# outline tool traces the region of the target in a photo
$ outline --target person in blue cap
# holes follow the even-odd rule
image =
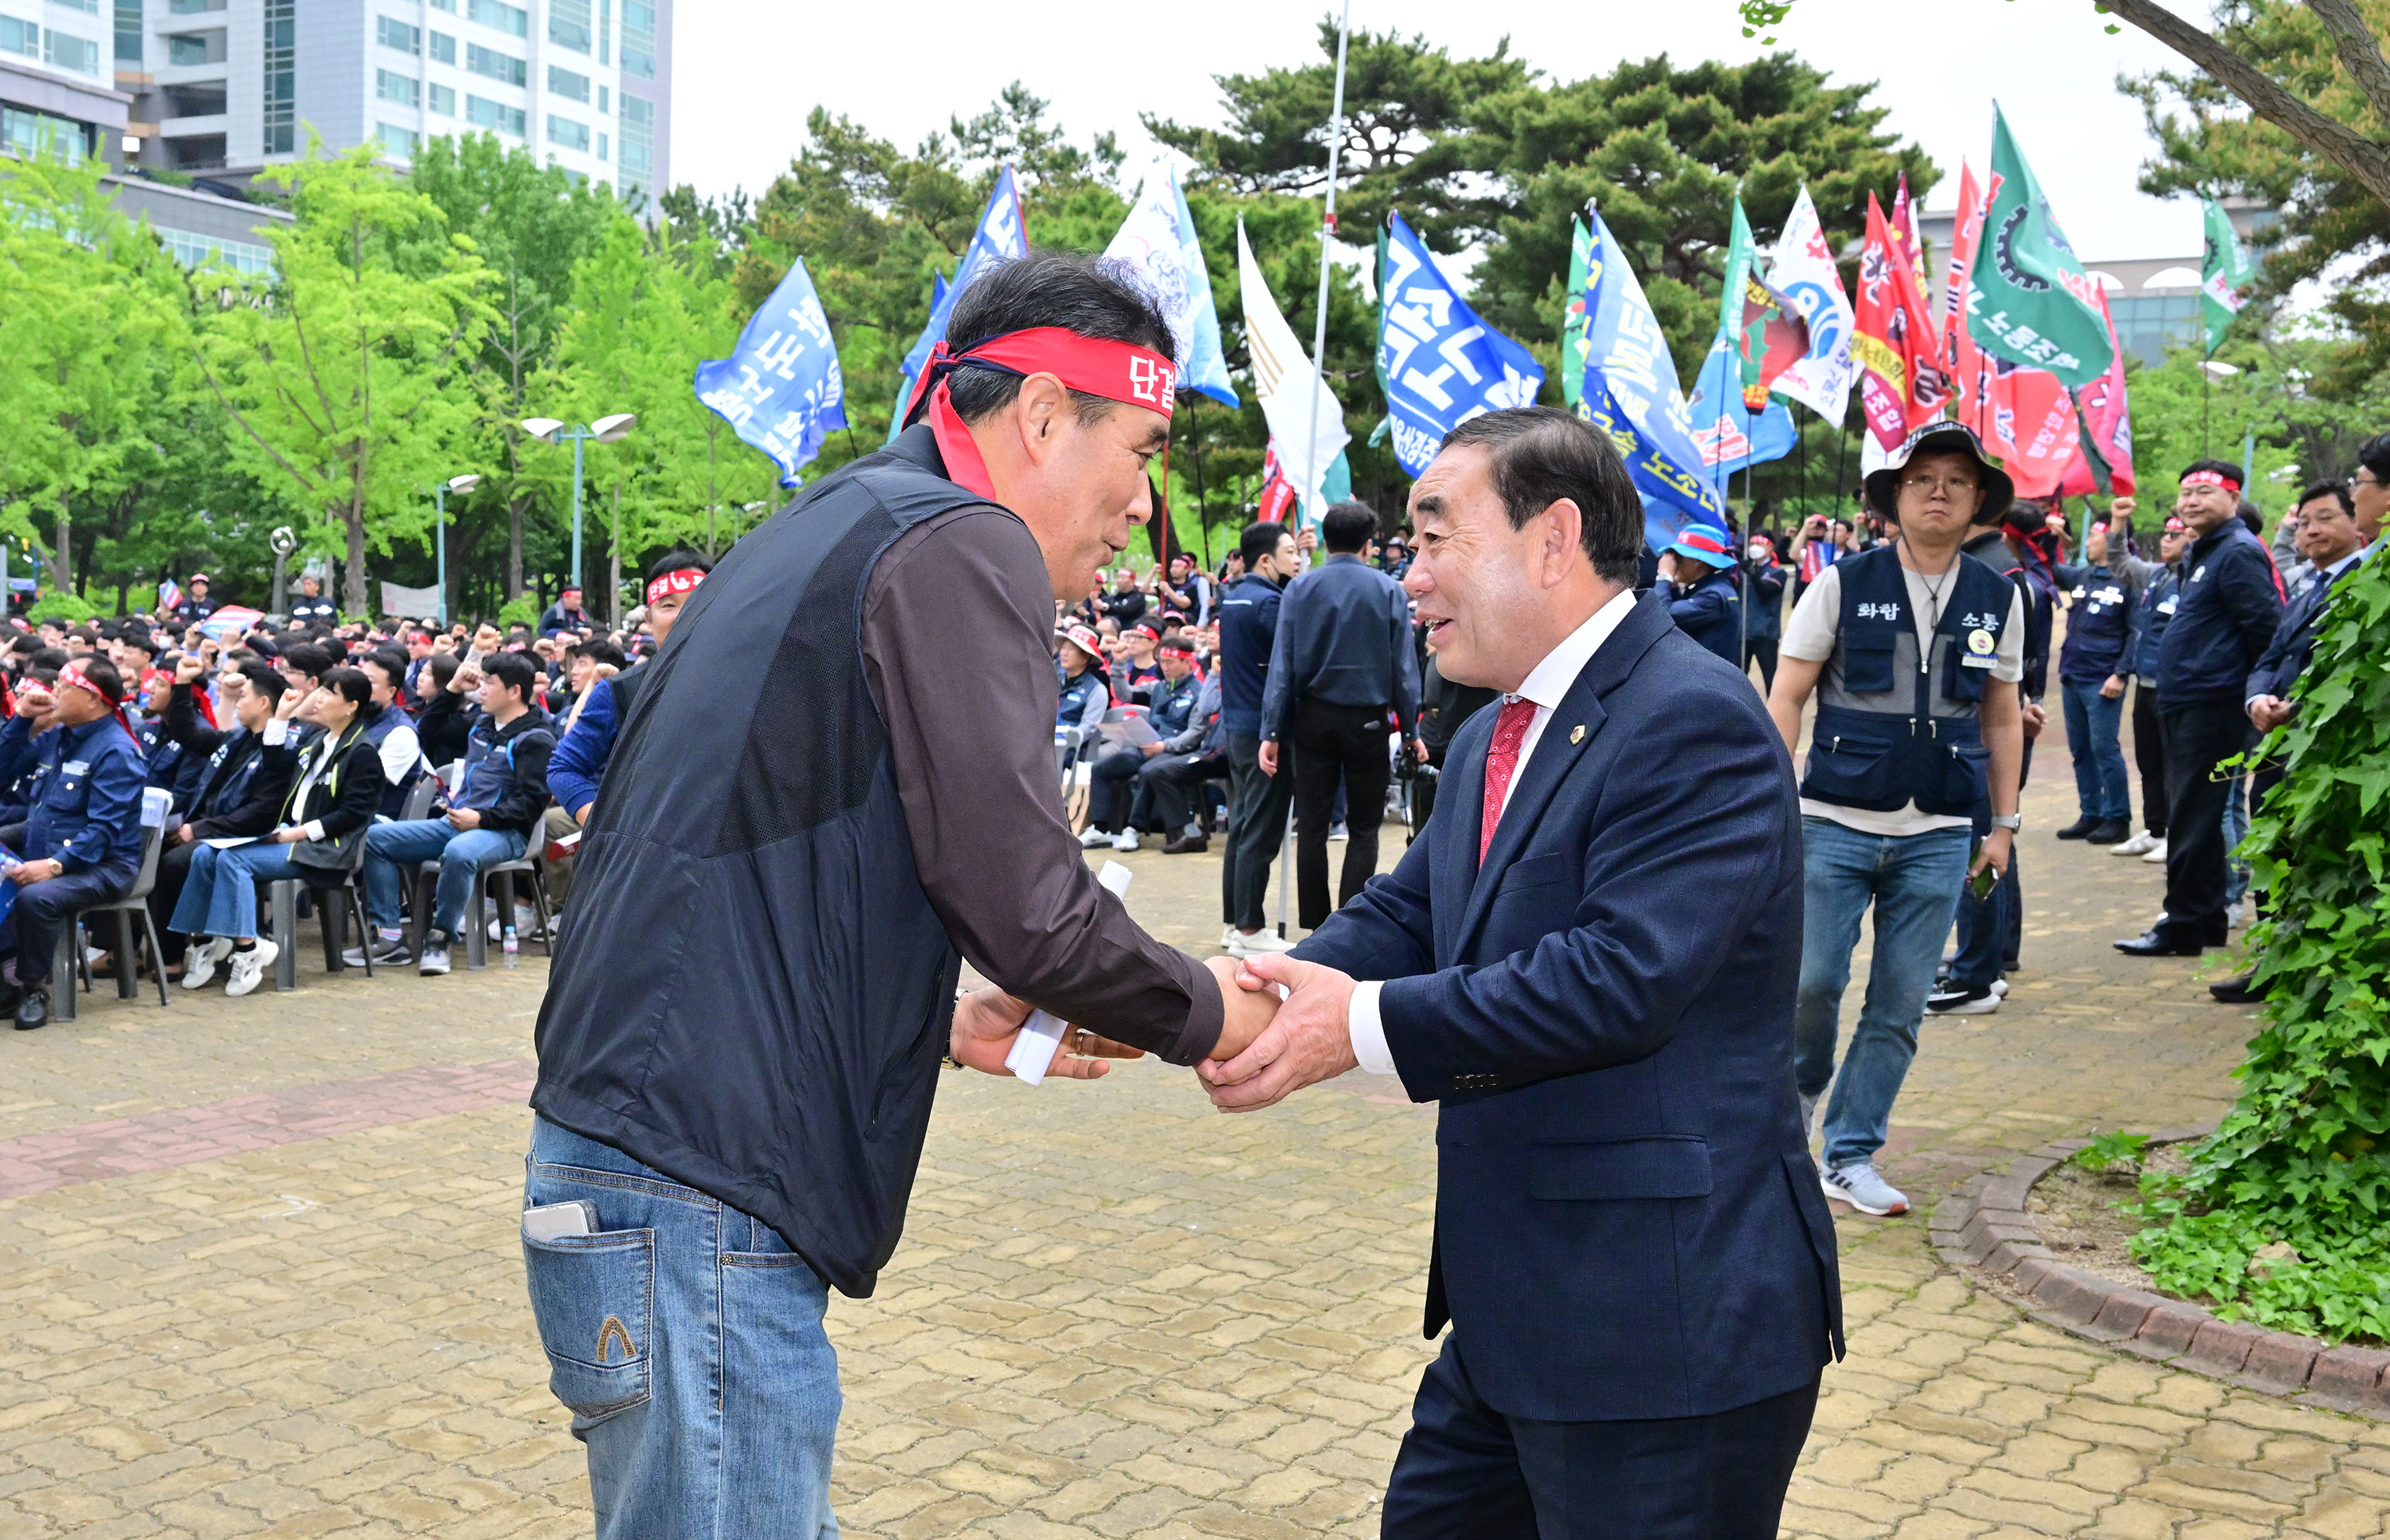
[[[1742,637],[1741,600],[1728,570],[1735,564],[1728,534],[1716,526],[1689,523],[1660,556],[1654,590],[1669,607],[1672,619],[1688,636],[1731,664],[1740,664]]]

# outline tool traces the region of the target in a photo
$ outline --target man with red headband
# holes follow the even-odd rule
[[[1053,757],[1055,602],[1080,597],[1151,513],[1146,467],[1165,448],[1176,381],[1169,324],[1150,296],[1100,260],[1039,252],[985,272],[962,291],[893,443],[830,473],[739,542],[697,590],[624,720],[586,835],[541,1019],[524,1238],[529,1290],[558,1393],[587,1443],[599,1535],[815,1536],[833,1530],[826,1494],[841,1392],[824,1321],[829,1290],[867,1296],[897,1243],[943,1058],[999,1075],[1032,1004],[1180,1065],[1240,1048],[1277,1006],[1143,932],[1094,879],[1065,823]],[[1086,1079],[1103,1068],[1074,1035],[1048,1073]],[[997,986],[957,998],[962,958]]]
[[[2242,469],[2227,461],[2195,461],[2179,478],[2177,508],[2191,542],[2182,558],[2178,604],[2158,656],[2157,701],[2165,738],[2169,827],[2165,906],[2162,918],[2145,934],[2113,944],[2131,956],[2193,956],[2228,941],[2226,802],[2240,782],[2217,778],[2217,765],[2242,753],[2255,737],[2245,711],[2247,679],[2269,644],[2284,607],[2281,590],[2266,545],[2239,520]]]
[[[25,824],[0,828],[0,843],[23,862],[4,874],[20,889],[6,918],[0,921],[0,954],[11,956],[0,972],[0,1007],[12,1012],[18,1030],[40,1029],[49,1020],[48,989],[60,924],[71,913],[125,896],[139,872],[142,841],[140,812],[147,770],[122,706],[123,687],[114,665],[95,655],[70,663],[58,673],[55,691],[29,680],[18,694],[18,713],[0,729],[0,786],[34,775],[32,801]]]
[[[569,585],[562,590],[556,603],[547,608],[540,617],[537,633],[541,637],[561,634],[577,634],[590,628],[591,621],[584,610],[582,590],[576,585]]]

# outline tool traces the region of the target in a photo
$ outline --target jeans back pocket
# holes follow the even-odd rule
[[[651,1390],[655,1230],[636,1229],[541,1240],[523,1238],[528,1289],[541,1340],[551,1367],[551,1391],[575,1415],[574,1432],[580,1436],[591,1423],[649,1401]]]

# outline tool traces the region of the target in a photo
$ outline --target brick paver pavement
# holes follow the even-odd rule
[[[297,995],[178,998],[172,1010],[96,995],[80,1023],[0,1039],[0,1535],[585,1534],[587,1486],[523,1309],[515,1238],[528,1037],[545,966],[533,956],[517,972],[328,980],[308,970]],[[1147,1061],[1092,1086],[945,1080],[905,1242],[875,1299],[833,1308],[848,1396],[836,1495],[848,1534],[1054,1536],[1368,1534],[1426,1345],[1417,1333],[1431,1207],[1433,1114],[1356,1075],[1253,1118],[1214,1116],[1182,1073]],[[1786,1532],[1815,1537],[2371,1535],[2390,1514],[2390,1427],[2288,1405],[2061,1336],[1952,1273],[1927,1248],[1922,1221],[1841,1220],[1852,1356],[1831,1369]],[[2048,839],[2071,812],[2054,755],[2027,801],[2028,966],[1999,1015],[1929,1023],[1887,1165],[1923,1207],[1971,1170],[2069,1132],[2201,1123],[2220,1110],[2248,1020],[2207,1002],[2188,962],[2127,963],[2106,947],[2155,906],[2156,871]],[[1169,939],[1202,953],[1215,938],[1217,859],[1137,853],[1133,907]]]

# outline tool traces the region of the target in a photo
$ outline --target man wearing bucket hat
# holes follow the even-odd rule
[[[1787,622],[1770,711],[1788,746],[1798,747],[1804,708],[1814,692],[1819,700],[1802,791],[1805,841],[1805,943],[1795,1019],[1796,1079],[1805,1115],[1833,1083],[1824,1130],[1826,1194],[1871,1215],[1907,1213],[1908,1200],[1874,1170],[1961,890],[1972,872],[2006,866],[2015,829],[2021,750],[2017,685],[2023,674],[2024,612],[2016,588],[1960,548],[1975,529],[1997,520],[2014,495],[2011,480],[1985,458],[1972,431],[1953,422],[1921,427],[1866,481],[1867,502],[1898,531],[1898,541],[1844,557],[1818,573]],[[1874,953],[1865,1003],[1836,1077],[1837,1017],[1862,918],[1874,906]],[[1993,826],[1971,858],[1975,807],[1988,796]]]
[[[1740,663],[1742,636],[1741,601],[1728,570],[1734,565],[1728,535],[1715,525],[1688,524],[1660,556],[1655,591],[1669,607],[1672,619],[1690,638],[1730,663]]]

